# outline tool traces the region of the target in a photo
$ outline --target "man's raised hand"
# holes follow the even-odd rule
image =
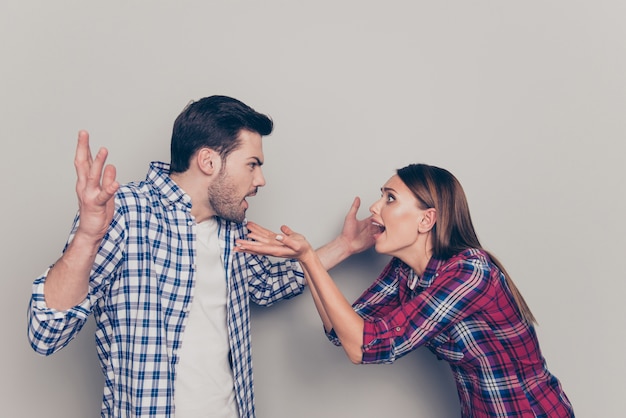
[[[89,135],[87,131],[81,130],[79,134],[74,163],[77,175],[76,190],[79,206],[80,222],[77,230],[96,240],[100,240],[104,236],[113,217],[115,203],[113,197],[120,185],[116,180],[116,168],[112,165],[105,165],[108,153],[107,148],[100,148],[94,160],[92,156],[89,144]]]

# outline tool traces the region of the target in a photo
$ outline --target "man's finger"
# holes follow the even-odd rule
[[[99,197],[99,203],[103,204],[111,199],[119,188],[119,183],[115,180],[116,174],[116,168],[112,165],[107,165],[104,170],[102,182],[102,188]]]
[[[87,131],[81,130],[78,134],[78,138],[74,162],[75,168],[77,175],[77,188],[82,188],[89,174],[89,170],[91,165],[91,155],[89,147],[89,135]]]
[[[100,148],[97,154],[90,167],[89,173],[87,178],[88,186],[95,187],[99,187],[102,179],[103,170],[108,154],[108,150],[105,148]]]

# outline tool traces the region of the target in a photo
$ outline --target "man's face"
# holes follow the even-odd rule
[[[248,203],[245,198],[257,194],[257,188],[265,185],[265,181],[261,167],[264,161],[261,136],[257,133],[246,130],[242,130],[239,135],[240,143],[239,147],[229,154],[218,176],[208,189],[208,195],[209,203],[217,216],[232,221],[240,223],[244,221]]]

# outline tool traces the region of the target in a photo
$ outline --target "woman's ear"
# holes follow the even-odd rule
[[[435,208],[430,208],[423,211],[421,215],[421,218],[418,223],[418,233],[424,233],[429,232],[434,226],[436,222],[437,218],[437,213]]]

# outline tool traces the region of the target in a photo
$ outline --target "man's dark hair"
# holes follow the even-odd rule
[[[239,134],[241,130],[248,130],[264,136],[269,135],[273,129],[273,122],[269,117],[256,111],[239,100],[230,97],[215,95],[198,100],[187,106],[175,120],[171,140],[171,162],[170,173],[182,173],[188,169],[191,157],[201,148],[206,147],[213,149],[224,159],[239,146]]]

